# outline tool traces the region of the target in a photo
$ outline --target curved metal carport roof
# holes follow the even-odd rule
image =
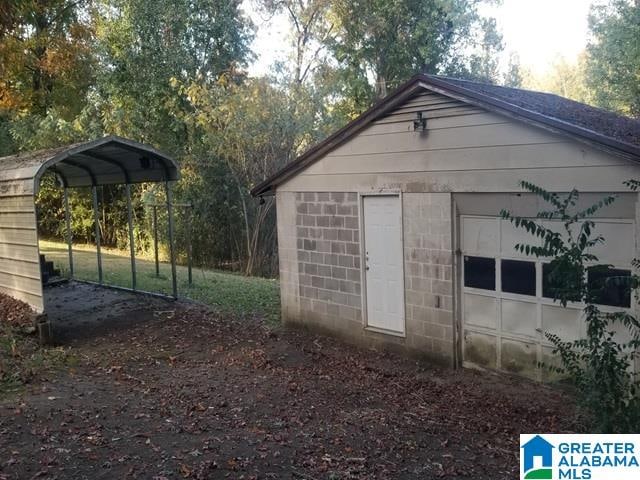
[[[36,193],[41,176],[48,170],[53,170],[68,187],[98,186],[103,185],[151,182],[173,181],[179,179],[179,169],[177,163],[170,157],[149,146],[116,136],[109,136],[94,141],[64,146],[52,149],[28,152],[0,158],[0,182],[7,181],[34,180],[34,191]]]
[[[149,146],[116,136],[109,136],[94,141],[63,146],[58,148],[21,153],[0,158],[0,292],[24,301],[40,312],[45,311],[39,255],[35,201],[42,175],[49,170],[57,175],[65,189],[65,203],[67,203],[66,188],[93,187],[94,210],[97,218],[97,198],[96,187],[104,185],[125,184],[128,197],[133,284],[135,290],[135,261],[131,222],[130,191],[129,184],[149,182],[165,182],[167,189],[167,207],[169,211],[169,231],[173,274],[174,292],[176,296],[175,260],[173,255],[171,197],[170,183],[180,177],[178,164],[170,157]],[[98,251],[99,279],[102,277],[100,261],[99,232],[96,220],[96,235]],[[68,212],[67,208],[67,241],[71,242]],[[71,268],[72,264],[71,248],[69,248]]]

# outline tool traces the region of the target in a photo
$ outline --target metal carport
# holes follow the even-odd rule
[[[169,241],[172,270],[173,296],[177,297],[177,287],[173,233],[173,221],[171,183],[179,178],[178,164],[168,156],[148,146],[116,136],[109,136],[90,142],[64,146],[59,148],[22,153],[0,158],[0,292],[25,302],[41,313],[45,311],[42,276],[40,264],[35,200],[42,175],[48,170],[55,173],[64,189],[67,214],[67,234],[71,275],[73,271],[67,188],[92,187],[94,213],[95,217],[99,284],[102,280],[100,244],[100,234],[97,221],[98,209],[97,187],[104,185],[125,184],[129,214],[129,228],[132,270],[132,284],[135,291],[135,250],[132,233],[130,184],[162,181],[165,185],[169,223]]]

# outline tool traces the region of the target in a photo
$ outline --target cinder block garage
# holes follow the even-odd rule
[[[602,262],[611,264],[623,273],[630,272],[632,259],[639,256],[637,240],[638,196],[623,185],[624,180],[640,177],[640,122],[553,95],[420,74],[347,126],[313,148],[252,190],[255,196],[276,195],[277,206],[282,306],[284,322],[316,328],[365,345],[404,349],[452,366],[479,366],[541,379],[545,376],[536,364],[550,360],[551,346],[542,334],[547,330],[567,339],[577,338],[584,331],[580,303],[562,309],[545,290],[545,261],[517,254],[514,244],[531,239],[498,217],[504,207],[518,215],[533,216],[543,208],[535,197],[521,192],[518,181],[525,180],[559,193],[578,189],[585,204],[615,192],[619,200],[600,213],[596,221],[607,242],[597,252]],[[634,301],[620,292],[609,292],[606,308],[637,310]]]

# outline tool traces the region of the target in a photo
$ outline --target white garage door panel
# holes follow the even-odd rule
[[[514,257],[526,257],[526,255],[519,252],[515,248],[517,244],[528,245],[537,245],[541,243],[525,230],[520,228],[516,228],[508,221],[500,220],[500,237],[497,241],[497,245],[500,245],[500,251],[502,256],[513,258]]]
[[[537,378],[539,374],[538,369],[538,345],[532,342],[525,342],[502,338],[500,348],[501,368],[509,372],[532,378]]]
[[[568,309],[560,306],[542,305],[542,331],[556,335],[565,341],[570,341],[578,339],[583,335],[581,331],[582,322],[581,319],[581,311],[576,309]]]
[[[597,245],[590,251],[599,258],[599,262],[615,265],[630,265],[635,255],[635,223],[630,221],[621,221],[597,220],[595,229],[592,234],[592,238],[600,234],[605,239],[605,243]],[[547,221],[542,223],[546,228],[564,235],[566,234],[563,226],[560,222],[554,221]],[[572,228],[573,233],[578,233],[582,224],[575,224]],[[534,243],[529,240],[527,243]]]
[[[463,270],[461,282],[462,301],[463,359],[465,363],[503,370],[538,379],[550,379],[549,374],[538,367],[539,363],[554,364],[556,360],[550,358],[552,347],[544,332],[559,336],[562,340],[569,341],[584,337],[585,327],[581,305],[570,304],[567,309],[542,296],[542,265],[550,260],[523,255],[515,250],[515,244],[537,244],[536,239],[524,230],[515,228],[511,223],[496,217],[461,216],[461,248],[463,256],[485,257],[495,260],[495,290],[481,290],[479,286],[490,287],[491,282],[483,281],[478,283],[482,261],[473,263],[462,260]],[[610,264],[618,268],[628,269],[635,252],[635,225],[632,221],[596,220],[596,233],[605,237],[605,244],[593,250],[602,263]],[[511,293],[515,291],[528,291],[523,287],[514,290],[517,284],[526,285],[526,279],[514,277],[513,263],[505,264],[505,284],[511,287],[509,292],[502,292],[502,267],[504,260],[525,259],[536,264],[535,275],[535,295]],[[469,282],[477,288],[465,287],[465,268],[473,268],[474,279]],[[564,234],[562,223],[546,221],[545,227]],[[628,341],[621,330],[618,334],[621,341]],[[522,276],[528,270],[522,268]]]
[[[517,336],[522,335],[532,337],[538,337],[537,326],[537,304],[514,300],[502,299],[501,304],[502,331],[506,334]]]
[[[468,254],[483,254],[492,255],[496,254],[499,243],[498,219],[494,218],[476,217],[466,217],[464,222],[463,235],[463,243]]]
[[[497,337],[474,332],[470,330],[465,332],[464,337],[464,345],[465,359],[475,364],[485,366],[491,368],[497,368],[498,364],[497,359]]]
[[[598,222],[595,231],[595,235],[600,235],[605,239],[605,243],[597,245],[592,249],[592,253],[598,257],[600,262],[618,265],[630,265],[634,257],[635,237],[635,228],[634,224],[628,223],[610,223]]]
[[[465,304],[464,309],[465,315],[464,319],[466,324],[495,330],[497,327],[497,301],[495,298],[487,296],[470,294],[465,294],[464,299]]]

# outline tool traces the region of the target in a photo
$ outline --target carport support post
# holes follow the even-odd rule
[[[69,203],[68,188],[64,187],[64,202],[65,212],[66,234],[66,238],[68,246],[69,267],[70,277],[73,278],[74,276],[74,268],[72,246],[71,216]]]
[[[169,245],[171,265],[172,275],[172,282],[173,296],[176,300],[178,296],[177,283],[176,260],[175,256],[174,239],[173,210],[173,196],[171,186],[169,181],[165,181],[166,198],[168,217],[168,225]]]
[[[126,193],[127,204],[128,224],[129,233],[130,251],[131,267],[132,279],[132,288],[135,292],[136,288],[136,272],[135,249],[134,237],[133,220],[133,215],[131,197],[131,186],[128,182],[125,187]]]
[[[160,276],[159,260],[158,241],[158,223],[157,206],[153,204],[153,221],[154,243],[155,261],[156,277]]]
[[[102,265],[101,248],[100,229],[99,218],[98,201],[97,186],[94,185],[92,188],[93,205],[94,215],[94,219],[95,233],[97,256],[98,278],[98,283],[101,284],[103,283],[103,276]]]
[[[188,263],[188,283],[190,287],[193,283],[192,274],[192,228],[193,205],[188,205],[188,214],[187,237],[187,241],[188,243],[187,247]]]

